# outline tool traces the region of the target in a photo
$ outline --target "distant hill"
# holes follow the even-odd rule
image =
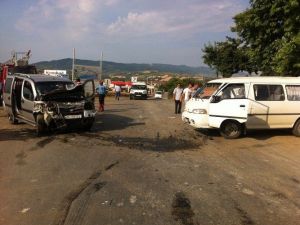
[[[211,75],[216,73],[208,67],[193,67],[182,65],[157,64],[148,64],[126,63],[118,63],[106,61],[103,61],[103,73],[130,72],[151,71],[166,72],[177,73],[198,74]],[[72,58],[66,58],[64,59],[48,61],[43,61],[34,63],[38,69],[47,69],[68,70],[72,70]],[[88,60],[76,59],[76,64],[81,65],[93,67],[99,67],[99,61]]]

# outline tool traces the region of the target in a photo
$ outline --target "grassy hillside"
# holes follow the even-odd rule
[[[119,63],[104,61],[103,64],[103,69],[104,73],[128,72],[135,72],[151,70],[151,71],[166,72],[176,73],[201,74],[209,75],[216,74],[210,68],[206,67],[191,67],[183,65],[156,64],[147,64],[125,63]],[[67,58],[65,59],[56,60],[48,61],[43,61],[35,63],[38,69],[46,69],[71,70],[72,66],[72,58]],[[99,61],[85,60],[77,59],[76,62],[77,65],[83,65],[93,67],[99,67]]]

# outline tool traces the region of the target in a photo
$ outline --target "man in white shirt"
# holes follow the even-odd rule
[[[178,84],[176,88],[174,89],[173,94],[173,98],[175,102],[175,114],[180,114],[181,112],[181,105],[182,97],[183,89],[181,88],[181,84]]]
[[[116,98],[119,102],[119,100],[121,93],[121,87],[117,85],[115,85],[115,100]]]
[[[188,87],[183,90],[183,94],[184,102],[185,104],[191,97],[193,84],[191,83],[189,83]]]

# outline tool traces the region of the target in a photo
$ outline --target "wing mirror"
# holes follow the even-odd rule
[[[221,96],[212,96],[211,103],[217,103],[221,101]]]

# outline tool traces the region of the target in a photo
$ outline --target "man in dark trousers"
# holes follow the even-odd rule
[[[181,88],[181,84],[177,84],[177,87],[174,89],[173,94],[173,98],[175,102],[175,114],[179,114],[181,113],[181,109],[182,99],[183,89]]]
[[[97,88],[96,89],[99,95],[99,111],[102,111],[100,112],[104,111],[104,101],[106,94],[107,90],[105,86],[103,85],[103,81],[101,81],[103,80],[99,81],[99,84]]]

